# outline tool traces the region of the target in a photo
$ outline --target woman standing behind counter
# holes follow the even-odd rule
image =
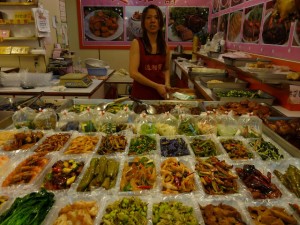
[[[130,51],[129,70],[131,78],[134,80],[131,95],[139,99],[158,100],[167,98],[167,93],[170,86],[170,74],[169,69],[170,59],[169,61],[170,53],[166,43],[163,30],[164,22],[162,12],[158,6],[154,5],[150,5],[145,7],[142,14],[141,25],[143,32],[143,37],[134,39],[131,44]]]

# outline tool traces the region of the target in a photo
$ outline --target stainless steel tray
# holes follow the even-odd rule
[[[227,65],[238,67],[242,67],[246,65],[246,63],[261,61],[262,62],[271,62],[271,61],[266,59],[250,58],[235,58],[227,56],[223,56],[224,62]]]
[[[238,89],[214,88],[212,91],[212,95],[216,100],[223,101],[237,102],[244,100],[249,100],[261,103],[266,103],[270,105],[272,105],[275,99],[276,98],[260,90],[256,90],[252,92],[259,94],[259,98],[249,97],[223,97],[218,95],[219,92],[227,92],[231,90],[246,90],[244,89]],[[252,91],[250,90],[249,90],[247,91]]]
[[[223,105],[230,103],[226,101],[204,101],[201,103],[201,107],[203,111],[208,111],[207,107],[211,107],[215,109],[216,109],[221,106],[225,106]],[[270,113],[269,117],[285,117],[285,115],[270,105],[265,103],[259,103],[260,105],[268,107],[270,111]]]
[[[263,133],[265,134],[272,139],[279,145],[287,152],[293,156],[294,157],[300,158],[300,149],[295,146],[279,135],[264,124],[263,123],[262,129],[263,127]]]
[[[212,77],[201,77],[200,80],[203,85],[211,89],[216,88],[246,88],[248,84],[249,83],[236,78],[232,78]],[[210,83],[211,80],[215,80],[222,81],[222,83]]]
[[[227,70],[221,69],[208,68],[202,67],[204,68],[189,68],[188,74],[192,79],[196,79],[202,77],[218,77],[222,78],[223,77],[227,77],[228,75],[226,71]]]

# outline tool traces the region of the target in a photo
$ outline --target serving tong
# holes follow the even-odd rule
[[[132,96],[128,97],[133,101],[134,101],[133,106],[133,108],[135,108],[139,105],[144,105],[146,108],[146,113],[152,115],[156,114],[156,112],[157,112],[155,107],[152,105],[148,104],[144,102],[139,99],[136,98]]]
[[[37,95],[31,97],[21,103],[17,105],[18,109],[20,107],[29,107],[38,101],[38,105],[42,107],[46,105],[45,104],[41,99],[41,98],[44,94],[44,91],[41,92]]]

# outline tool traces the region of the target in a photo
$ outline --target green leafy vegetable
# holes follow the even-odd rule
[[[24,196],[23,198],[18,197],[14,202],[11,207],[0,216],[0,225],[38,225],[42,223],[51,208],[54,203],[54,194],[43,189],[39,192],[33,192]]]

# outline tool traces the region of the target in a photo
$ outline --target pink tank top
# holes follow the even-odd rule
[[[163,71],[166,61],[166,56],[162,54],[151,54],[146,52],[144,44],[142,39],[138,38],[140,53],[140,64],[138,70],[139,72],[149,79],[157,83],[161,84],[165,84],[165,77]],[[133,83],[131,95],[139,99],[158,100],[163,99],[156,90],[150,87],[141,84],[135,81]]]

